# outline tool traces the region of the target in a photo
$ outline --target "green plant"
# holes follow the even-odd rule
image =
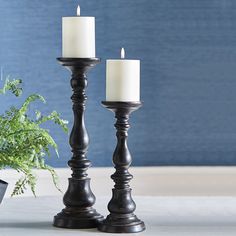
[[[42,128],[40,125],[48,121],[52,121],[59,126],[66,132],[68,131],[66,121],[61,119],[58,113],[54,111],[50,114],[43,117],[39,111],[35,111],[35,118],[30,118],[27,114],[28,108],[31,103],[37,100],[39,100],[45,103],[45,99],[40,95],[36,94],[32,94],[25,100],[19,109],[13,106],[2,115],[0,117],[0,170],[9,167],[14,169],[23,174],[21,178],[17,181],[14,189],[12,195],[22,194],[28,185],[35,196],[36,176],[33,170],[36,169],[41,169],[49,171],[51,173],[54,184],[59,190],[58,183],[58,179],[56,174],[52,167],[51,167],[45,163],[45,157],[46,155],[50,156],[50,147],[52,147],[58,156],[57,145],[51,136],[49,130]],[[22,94],[21,81],[22,80],[16,79],[11,80],[9,76],[5,81],[3,88],[0,90],[0,94],[4,94],[8,91],[11,91],[17,98]]]

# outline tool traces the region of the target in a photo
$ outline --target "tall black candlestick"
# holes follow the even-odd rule
[[[108,209],[110,213],[104,221],[99,224],[98,228],[100,231],[112,233],[131,233],[140,232],[145,230],[145,226],[143,222],[137,218],[134,213],[136,206],[131,196],[131,189],[129,185],[129,181],[134,177],[129,173],[128,169],[131,164],[132,159],[127,144],[128,130],[130,126],[128,122],[130,114],[134,111],[141,107],[141,102],[101,102],[105,107],[115,113],[116,120],[115,127],[117,130],[116,137],[117,135],[117,145],[114,152],[113,157],[113,162],[115,166],[116,171],[111,177],[115,183],[114,187],[112,191],[113,195],[108,205]]]
[[[67,162],[72,171],[72,176],[69,180],[69,184],[68,189],[64,196],[63,201],[66,207],[58,214],[54,218],[53,226],[67,228],[95,228],[103,218],[92,206],[95,204],[95,197],[90,188],[90,178],[87,177],[87,169],[91,166],[91,162],[87,159],[86,155],[89,143],[89,137],[85,126],[84,119],[85,103],[87,98],[85,91],[87,84],[86,72],[100,62],[100,59],[96,58],[58,58],[58,62],[70,70],[72,74],[71,83],[73,94],[71,98],[73,103],[74,123],[70,136],[69,142],[72,149],[73,157]]]

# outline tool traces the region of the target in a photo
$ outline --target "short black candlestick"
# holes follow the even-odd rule
[[[69,180],[69,184],[68,189],[64,196],[63,200],[65,207],[60,213],[55,216],[53,225],[57,227],[68,228],[95,228],[103,218],[92,206],[95,204],[95,197],[90,188],[90,178],[87,177],[87,169],[91,166],[91,162],[87,159],[86,155],[89,143],[89,137],[84,122],[85,103],[87,98],[85,91],[87,84],[86,72],[100,62],[100,59],[96,58],[58,58],[58,62],[70,70],[72,74],[71,83],[73,94],[71,98],[73,103],[74,123],[70,136],[69,142],[72,149],[73,157],[69,160],[68,164],[72,171],[72,176]]]
[[[130,126],[128,122],[130,114],[134,111],[141,107],[141,102],[109,102],[107,101],[102,103],[105,107],[115,113],[116,120],[115,127],[117,130],[116,137],[117,135],[117,145],[114,152],[113,157],[113,162],[115,166],[116,171],[111,177],[115,183],[114,187],[112,191],[112,198],[108,205],[108,209],[110,213],[105,220],[101,222],[98,227],[100,231],[112,233],[133,233],[140,232],[145,230],[145,226],[143,222],[137,218],[137,217],[134,213],[136,205],[131,196],[131,189],[129,185],[129,181],[134,177],[129,173],[128,169],[131,164],[132,159],[127,144],[128,130]]]

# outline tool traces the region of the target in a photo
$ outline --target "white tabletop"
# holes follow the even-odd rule
[[[194,235],[199,236],[211,235],[236,236],[236,198],[230,197],[135,197],[137,208],[136,212],[139,218],[145,221],[147,230],[141,233],[131,235],[175,236],[190,236]],[[97,235],[118,235],[116,234],[99,233],[96,229],[80,230],[59,229],[52,226],[52,218],[62,207],[61,197],[46,197],[32,198],[19,198],[5,199],[0,207],[0,236],[35,236],[44,235],[49,236],[53,235],[62,236],[78,235],[76,236]],[[97,199],[96,209],[103,214],[107,214],[106,206],[109,198],[103,197]],[[131,234],[121,234],[124,235],[129,235]]]

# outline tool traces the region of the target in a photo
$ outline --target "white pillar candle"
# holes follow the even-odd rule
[[[121,52],[121,59],[110,59],[106,61],[106,101],[116,101],[127,102],[140,101],[140,60],[135,60],[125,59],[125,51],[122,47]]]
[[[95,18],[93,17],[84,17],[80,16],[80,8],[78,5],[77,12],[77,16],[71,17],[63,17],[62,20],[62,55],[63,57],[76,58],[90,58],[95,57]]]

